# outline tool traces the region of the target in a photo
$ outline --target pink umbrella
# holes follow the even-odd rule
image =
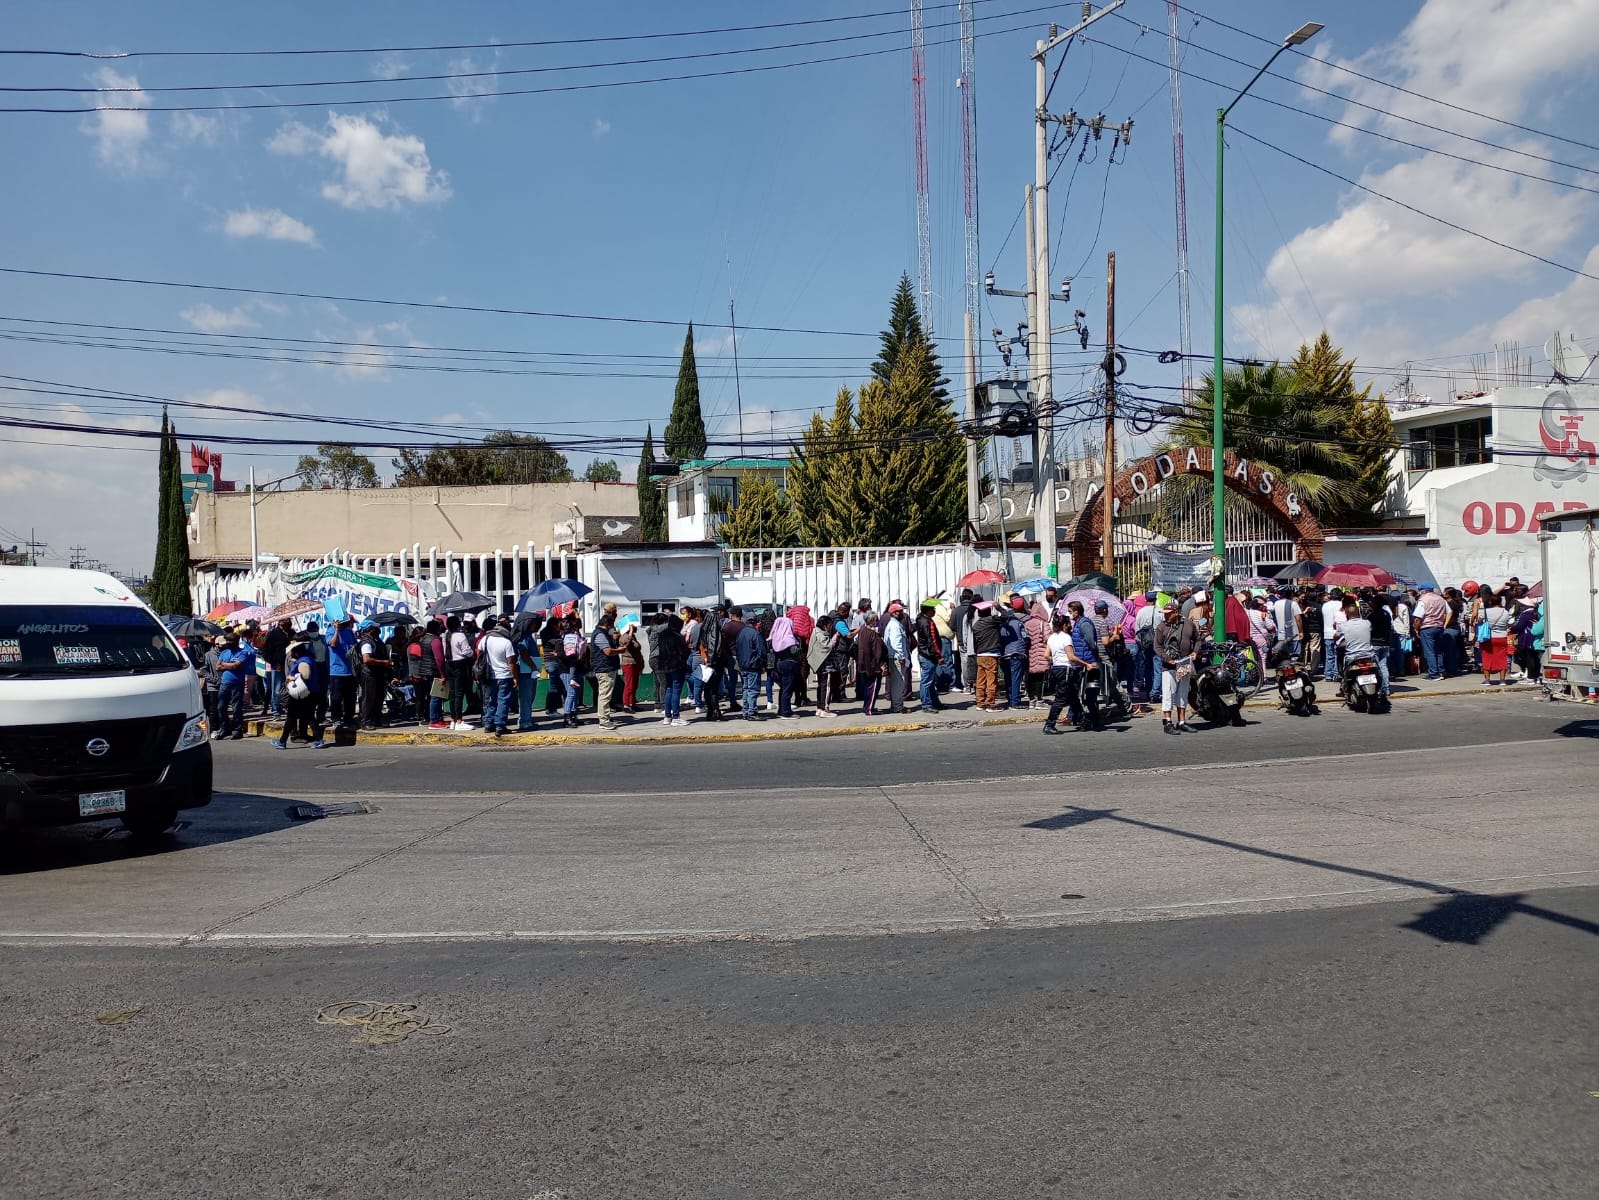
[[[1365,587],[1384,588],[1392,586],[1395,582],[1394,577],[1387,571],[1379,566],[1363,563],[1338,563],[1323,567],[1316,577],[1318,583],[1348,587]]]

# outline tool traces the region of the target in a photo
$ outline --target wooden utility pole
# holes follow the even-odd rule
[[[1104,362],[1105,382],[1104,467],[1104,514],[1101,570],[1115,577],[1114,540],[1114,483],[1116,471],[1115,424],[1116,353],[1115,306],[1116,257],[1113,250],[1108,254],[1107,285],[1106,349]]]

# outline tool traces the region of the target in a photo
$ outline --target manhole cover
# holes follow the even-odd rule
[[[363,801],[358,801],[328,805],[304,804],[291,806],[288,810],[288,814],[291,818],[301,820],[311,820],[344,815],[358,815],[379,812],[376,806]]]

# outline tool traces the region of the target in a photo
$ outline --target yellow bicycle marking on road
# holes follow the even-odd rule
[[[358,1027],[358,1031],[351,1041],[356,1044],[372,1046],[394,1044],[405,1041],[413,1035],[441,1036],[451,1032],[451,1027],[417,1012],[418,1005],[406,1003],[385,1003],[373,1001],[343,1001],[324,1006],[314,1019],[317,1024]]]

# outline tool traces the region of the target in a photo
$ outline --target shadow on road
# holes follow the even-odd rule
[[[1276,851],[1122,815],[1115,809],[1098,809],[1070,806],[1060,814],[1025,823],[1023,827],[1054,832],[1106,820],[1258,856],[1326,870],[1350,876],[1432,892],[1445,897],[1429,911],[1402,925],[1440,941],[1476,945],[1505,921],[1517,914],[1532,916],[1599,937],[1599,924],[1526,903],[1522,895],[1506,896],[1485,895],[1442,884]]]
[[[1553,732],[1558,736],[1572,738],[1582,737],[1591,738],[1599,737],[1599,719],[1585,719],[1569,722],[1556,728]]]
[[[22,829],[8,834],[0,851],[0,877],[74,868],[162,855],[259,836],[306,823],[289,815],[293,802],[283,797],[252,793],[218,792],[206,808],[180,811],[178,823],[170,833],[153,839],[136,839],[114,821],[50,828]]]

